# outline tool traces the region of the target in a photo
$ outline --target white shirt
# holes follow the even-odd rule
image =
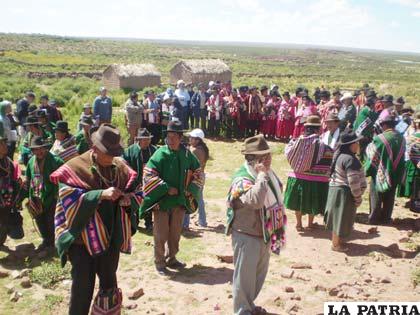
[[[330,135],[330,131],[325,132],[321,137],[322,137],[322,142],[330,147],[334,150],[336,149],[338,144],[340,133],[340,131],[338,127],[332,136],[331,142],[329,144],[328,142]]]

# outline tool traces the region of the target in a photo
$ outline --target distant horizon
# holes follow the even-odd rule
[[[420,52],[414,51],[395,50],[385,49],[376,49],[364,47],[337,46],[333,45],[311,44],[300,43],[282,42],[235,41],[219,41],[209,40],[187,39],[176,39],[154,38],[143,38],[129,37],[89,36],[67,35],[48,33],[30,33],[4,32],[0,32],[0,34],[30,36],[42,36],[64,38],[69,38],[85,40],[100,40],[123,41],[140,42],[163,44],[175,44],[179,43],[190,44],[196,44],[204,46],[216,45],[237,47],[239,46],[256,48],[260,47],[279,48],[308,49],[335,50],[339,51],[356,52],[375,53],[398,54],[420,56]]]

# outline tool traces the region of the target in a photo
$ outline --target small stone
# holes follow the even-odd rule
[[[286,287],[285,288],[285,292],[290,293],[291,293],[295,292],[293,287],[288,286]]]
[[[296,313],[298,312],[300,308],[299,307],[296,303],[291,303],[286,306],[287,313]]]
[[[124,305],[124,308],[130,310],[136,309],[137,308],[137,304],[136,303],[132,303],[130,304]]]
[[[312,266],[310,264],[302,263],[295,263],[291,265],[291,268],[294,269],[312,269]]]
[[[14,270],[11,274],[12,279],[19,279],[20,277],[20,272],[18,270]]]
[[[363,281],[366,283],[371,283],[372,282],[372,278],[368,275],[364,275],[366,276],[363,276]]]
[[[148,240],[143,243],[147,246],[153,246],[152,242]]]
[[[301,297],[299,295],[295,294],[293,295],[292,295],[290,299],[293,300],[300,301],[301,299]]]
[[[286,270],[285,270],[281,272],[281,276],[282,278],[286,278],[288,279],[292,278],[294,274],[294,270],[292,269],[288,269]]]
[[[207,301],[209,298],[208,297],[204,297],[203,300],[203,301]]]
[[[324,286],[317,284],[319,285],[316,285],[314,289],[316,290],[314,291],[327,291],[327,290]]]
[[[128,295],[128,299],[132,300],[136,300],[142,296],[144,295],[144,290],[141,288],[140,288],[136,290],[135,291]]]
[[[331,270],[326,270],[325,274],[326,273],[327,274],[331,274],[332,273]]]
[[[296,278],[297,279],[304,281],[310,281],[310,278],[307,277],[302,275],[297,275]]]
[[[218,304],[217,304],[213,307],[214,311],[220,311],[221,309],[220,305]]]
[[[329,290],[329,295],[332,296],[337,296],[339,292],[339,289],[335,287]]]
[[[0,278],[5,278],[9,276],[10,274],[8,271],[4,270],[0,270]]]
[[[233,256],[227,256],[217,255],[218,260],[221,262],[231,264],[233,263]]]
[[[16,302],[22,297],[22,293],[15,291],[11,294],[10,299],[11,302]]]
[[[374,226],[376,227],[372,227],[368,229],[368,233],[371,234],[377,234],[378,230],[378,227]]]
[[[399,239],[399,243],[408,243],[410,240],[410,238],[408,237],[403,237]]]
[[[20,283],[21,287],[24,288],[28,288],[32,287],[32,284],[29,278],[28,277],[24,277]]]
[[[391,281],[389,277],[385,277],[381,278],[380,282],[385,284],[390,283],[391,283]]]
[[[13,284],[14,283],[10,283],[6,285],[5,286],[5,287],[7,294],[13,294],[11,293],[15,292],[15,288]]]
[[[233,297],[232,293],[231,295],[230,293],[228,296],[228,299],[232,299]]]

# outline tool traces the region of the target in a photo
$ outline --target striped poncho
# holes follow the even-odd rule
[[[113,167],[116,175],[115,187],[123,191],[126,197],[131,199],[126,203],[101,200],[102,191],[107,187],[102,184],[92,157],[92,151],[88,151],[82,155],[68,162],[51,175],[51,181],[59,184],[59,196],[56,207],[55,221],[56,241],[56,246],[63,265],[65,264],[69,247],[77,240],[82,242],[91,256],[96,256],[102,254],[111,246],[118,246],[123,253],[131,253],[131,235],[135,233],[135,225],[131,226],[135,221],[135,213],[137,209],[132,209],[134,203],[139,205],[141,201],[141,192],[126,191],[138,175],[119,158],[115,158]]]
[[[78,152],[75,139],[74,136],[71,136],[62,141],[58,140],[55,141],[50,151],[52,153],[60,157],[65,162],[66,162],[75,157],[78,155]]]

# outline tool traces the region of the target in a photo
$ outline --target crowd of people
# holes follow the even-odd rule
[[[120,252],[131,253],[131,237],[136,233],[141,220],[145,220],[145,229],[153,233],[155,267],[159,275],[168,275],[168,269],[182,269],[186,265],[177,259],[181,234],[190,224],[190,214],[198,210],[198,226],[207,227],[204,197],[205,169],[210,153],[205,141],[206,137],[244,139],[244,163],[234,176],[229,190],[226,233],[232,235],[233,258],[235,269],[233,277],[234,314],[265,314],[265,310],[253,304],[267,275],[270,252],[278,254],[285,243],[286,209],[295,211],[297,232],[315,228],[315,215],[323,215],[326,228],[332,231],[332,251],[348,251],[345,241],[352,231],[357,209],[367,188],[367,177],[371,177],[369,190],[370,204],[369,224],[391,224],[395,196],[408,197],[411,201],[406,205],[413,211],[420,212],[419,175],[420,135],[417,131],[420,117],[401,97],[395,101],[392,95],[379,96],[367,85],[352,93],[348,91],[317,89],[311,97],[305,88],[297,88],[294,95],[286,91],[281,93],[278,86],[256,88],[244,86],[234,89],[230,83],[210,82],[208,86],[201,84],[195,89],[179,80],[176,89],[169,88],[158,96],[150,89],[140,101],[138,92],[132,92],[124,106],[126,127],[129,135],[127,148],[123,145],[120,130],[112,124],[112,99],[102,86],[92,105],[85,103],[74,135],[54,101],[43,95],[37,107],[34,92],[29,92],[14,105],[7,100],[0,103],[0,244],[8,237],[19,239],[24,238],[22,210],[26,208],[36,223],[43,241],[36,250],[42,253],[57,248],[63,267],[68,260],[72,266],[72,283],[69,314],[78,314],[118,314],[121,308],[122,294],[118,287],[116,275]],[[285,156],[291,168],[285,188],[271,166],[272,151],[266,139],[286,141]],[[99,291],[93,300],[96,274],[99,279]],[[308,215],[308,224],[304,228],[303,215]]]

